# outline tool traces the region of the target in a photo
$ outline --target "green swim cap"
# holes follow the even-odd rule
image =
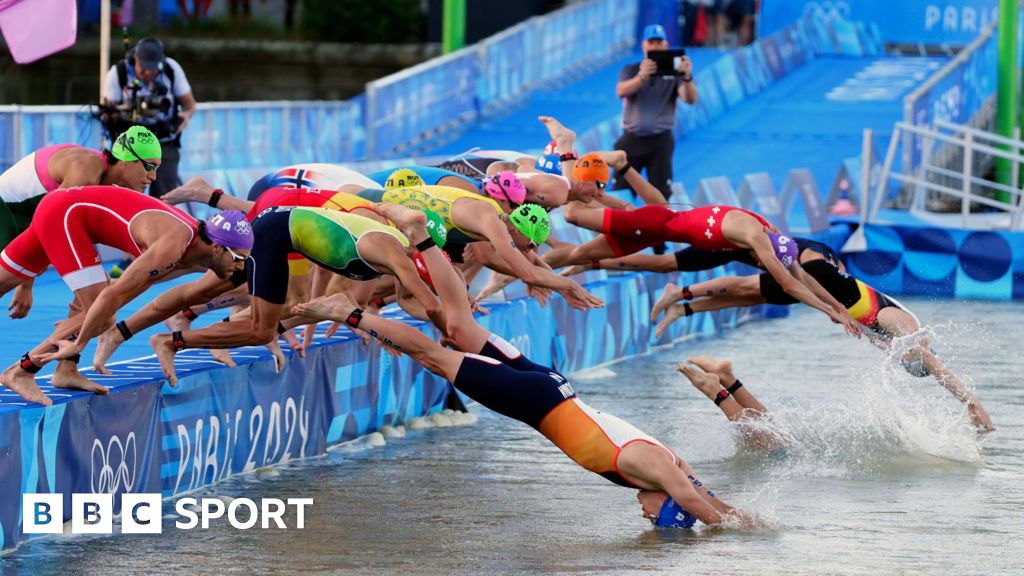
[[[548,213],[540,205],[533,203],[525,203],[514,210],[509,214],[509,219],[516,228],[525,236],[539,246],[545,242],[550,233],[550,221]]]
[[[428,209],[423,210],[427,218],[426,228],[429,235],[440,249],[446,244],[448,231],[443,219],[437,212]]]
[[[412,187],[425,185],[423,179],[414,171],[407,168],[402,168],[394,171],[390,174],[385,183],[385,189]]]
[[[119,160],[129,162],[141,159],[162,159],[162,152],[160,143],[153,133],[143,126],[133,126],[118,136],[111,148],[112,155]],[[133,149],[138,157],[131,153]]]

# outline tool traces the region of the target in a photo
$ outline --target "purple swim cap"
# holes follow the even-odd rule
[[[254,237],[252,229],[244,213],[238,210],[227,210],[216,213],[206,220],[206,234],[215,243],[228,248],[247,250],[251,250],[254,242]]]
[[[690,528],[695,524],[697,518],[677,504],[671,497],[667,497],[663,504],[658,517],[654,524],[659,527]]]
[[[769,232],[768,235],[771,241],[775,255],[785,268],[789,268],[798,258],[800,250],[795,240],[790,236],[783,234]]]
[[[503,171],[485,181],[484,189],[489,196],[497,200],[505,200],[517,205],[523,203],[526,198],[526,189],[523,183],[514,172],[508,171]]]

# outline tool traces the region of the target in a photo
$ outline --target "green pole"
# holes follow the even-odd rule
[[[997,95],[997,133],[1004,137],[1013,138],[1017,123],[1018,101],[1017,71],[1016,67],[1017,59],[1016,31],[1017,23],[1018,0],[1000,0],[999,5]],[[1012,162],[999,157],[996,166],[996,177],[998,182],[1009,185],[1011,181]],[[999,201],[1011,202],[1010,193],[1000,192],[995,196]]]
[[[449,53],[455,51],[463,47],[465,42],[465,18],[466,4],[465,0],[444,0],[443,9],[443,53]]]

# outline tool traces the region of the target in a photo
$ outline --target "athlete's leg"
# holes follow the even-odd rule
[[[733,373],[731,362],[724,360],[720,360],[704,355],[688,359],[688,361],[696,365],[709,374],[717,375],[721,386],[730,391],[731,396],[744,408],[753,411],[759,416],[767,415],[767,410],[753,395],[748,388],[742,385],[735,387],[739,381]]]
[[[733,296],[747,298],[753,296],[760,296],[759,276],[748,276],[742,277],[728,276],[716,278],[688,286],[679,287],[671,282],[666,285],[651,311],[651,322],[655,321],[660,314],[678,300],[688,300],[698,297],[710,297]]]
[[[443,347],[415,328],[402,323],[367,314],[358,322],[358,328],[366,332],[386,345],[406,354],[432,372],[451,381],[455,379],[464,356],[463,354]],[[292,311],[299,315],[320,320],[326,319],[343,322],[358,308],[347,295],[340,293],[295,306]]]
[[[733,390],[717,404],[720,409],[730,421],[737,422],[744,439],[750,446],[768,451],[783,447],[785,443],[783,439],[769,429],[757,423],[766,417],[767,411],[744,385],[736,386],[738,382],[732,374],[730,363],[713,359],[705,356],[689,359],[694,366],[679,364],[676,368],[687,377],[696,388],[713,401],[721,395],[723,390]]]
[[[655,334],[658,339],[668,327],[682,317],[690,316],[697,313],[739,307],[747,307],[765,303],[765,299],[761,296],[741,296],[724,295],[711,297],[700,298],[691,302],[670,305],[665,311],[665,315],[657,324]]]

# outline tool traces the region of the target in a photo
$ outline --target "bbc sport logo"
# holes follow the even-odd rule
[[[211,520],[226,517],[231,526],[240,530],[254,528],[258,523],[261,529],[303,529],[306,507],[313,504],[313,498],[290,498],[286,499],[264,498],[257,501],[247,498],[236,498],[227,504],[219,498],[197,498],[186,497],[175,501],[175,510],[181,518],[173,522],[176,528],[186,530],[197,528],[208,529]],[[76,493],[72,495],[71,514],[71,532],[75,534],[109,534],[113,532],[114,506],[114,494],[98,494]],[[157,534],[163,532],[162,495],[158,493],[126,493],[121,495],[121,534]],[[24,493],[22,503],[23,533],[28,534],[64,534],[64,495],[48,493]],[[294,507],[294,525],[290,528],[285,517],[289,507]]]

